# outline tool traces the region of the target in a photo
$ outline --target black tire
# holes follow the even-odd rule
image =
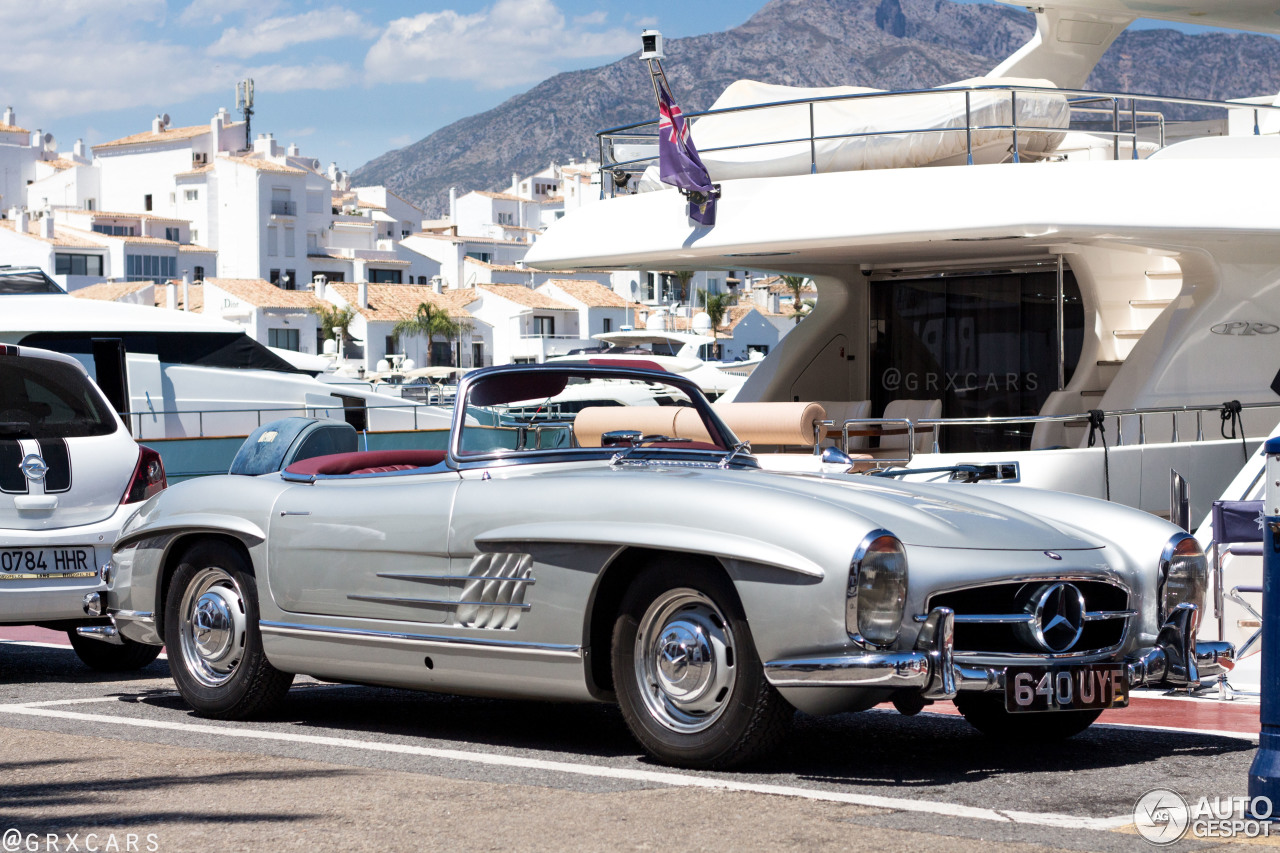
[[[639,744],[656,760],[679,767],[724,769],[756,761],[777,746],[788,730],[795,711],[766,679],[733,584],[718,570],[684,559],[674,558],[650,565],[639,574],[625,594],[613,630],[611,654],[614,685],[624,719]],[[667,668],[659,665],[657,640],[661,637],[695,639],[695,667],[689,667],[688,645],[666,645],[680,654],[678,661],[666,657]]]
[[[1102,710],[1063,711],[1034,713],[1010,714],[1004,708],[1003,697],[983,696],[968,697],[961,694],[954,700],[957,708],[969,724],[985,735],[994,739],[1025,742],[1050,742],[1064,740],[1084,731],[1100,717]]]
[[[280,703],[292,684],[293,674],[277,671],[265,657],[258,623],[259,615],[256,581],[248,561],[241,552],[224,541],[208,540],[193,544],[182,557],[168,588],[164,616],[165,638],[171,672],[180,693],[198,715],[215,719],[242,720],[261,715]]]
[[[91,669],[101,672],[123,672],[141,669],[155,660],[163,647],[137,643],[122,637],[123,645],[118,645],[79,635],[73,628],[67,632],[72,647],[82,662]]]

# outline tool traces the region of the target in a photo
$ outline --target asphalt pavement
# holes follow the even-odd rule
[[[1134,804],[1148,790],[1167,787],[1188,798],[1244,795],[1256,737],[1098,724],[1077,738],[1051,746],[998,746],[952,715],[925,713],[909,719],[887,709],[825,717],[798,716],[791,737],[770,761],[741,772],[698,772],[663,767],[640,753],[615,707],[453,697],[298,680],[285,705],[270,718],[242,724],[196,718],[176,693],[163,658],[136,674],[103,677],[84,668],[69,648],[0,641],[0,834],[0,849],[58,849],[107,850],[187,850],[437,849],[464,850],[786,850],[792,849],[905,850],[1129,850],[1149,848],[1133,827]],[[1225,843],[1185,838],[1170,849],[1203,850]]]

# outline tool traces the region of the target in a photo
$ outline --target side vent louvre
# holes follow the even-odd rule
[[[509,606],[524,604],[527,587],[534,582],[531,574],[533,561],[530,554],[481,554],[473,562],[461,593],[461,604],[456,611],[457,623],[463,627],[491,629],[516,629],[523,608]]]

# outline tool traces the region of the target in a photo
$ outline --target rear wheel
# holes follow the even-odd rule
[[[1048,742],[1066,739],[1082,732],[1095,722],[1102,713],[1101,709],[1095,710],[1065,711],[1011,714],[1005,709],[1002,697],[984,696],[967,697],[961,694],[954,700],[957,708],[970,724],[984,734],[995,739],[1042,742]]]
[[[613,630],[612,665],[615,688],[625,721],[643,748],[660,761],[684,767],[723,768],[749,763],[773,749],[786,733],[795,711],[766,680],[733,585],[721,573],[689,561],[680,560],[653,565],[639,575],[625,595]]]
[[[292,683],[293,675],[276,670],[265,657],[258,624],[259,616],[255,577],[245,557],[237,550],[224,542],[208,541],[195,544],[185,553],[170,584],[165,611],[165,641],[169,651],[171,672],[182,696],[199,715],[220,719],[245,719],[265,712],[280,702]]]
[[[122,637],[123,644],[119,645],[79,635],[73,628],[67,632],[72,647],[82,662],[91,669],[102,672],[122,672],[140,669],[154,661],[161,651],[161,647],[137,643]]]

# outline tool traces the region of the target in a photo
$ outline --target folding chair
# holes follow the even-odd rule
[[[1224,592],[1223,559],[1227,556],[1262,556],[1263,540],[1263,500],[1247,501],[1214,501],[1212,505],[1212,568],[1214,580],[1214,610],[1218,623],[1218,640],[1225,640],[1225,601],[1229,600],[1241,606],[1258,621],[1258,628],[1240,648],[1236,658],[1240,660],[1259,641],[1261,633],[1261,614],[1242,598],[1243,594],[1262,594],[1262,586],[1235,586],[1228,592]],[[1232,690],[1225,672],[1219,675],[1219,694],[1221,699],[1228,699]]]

